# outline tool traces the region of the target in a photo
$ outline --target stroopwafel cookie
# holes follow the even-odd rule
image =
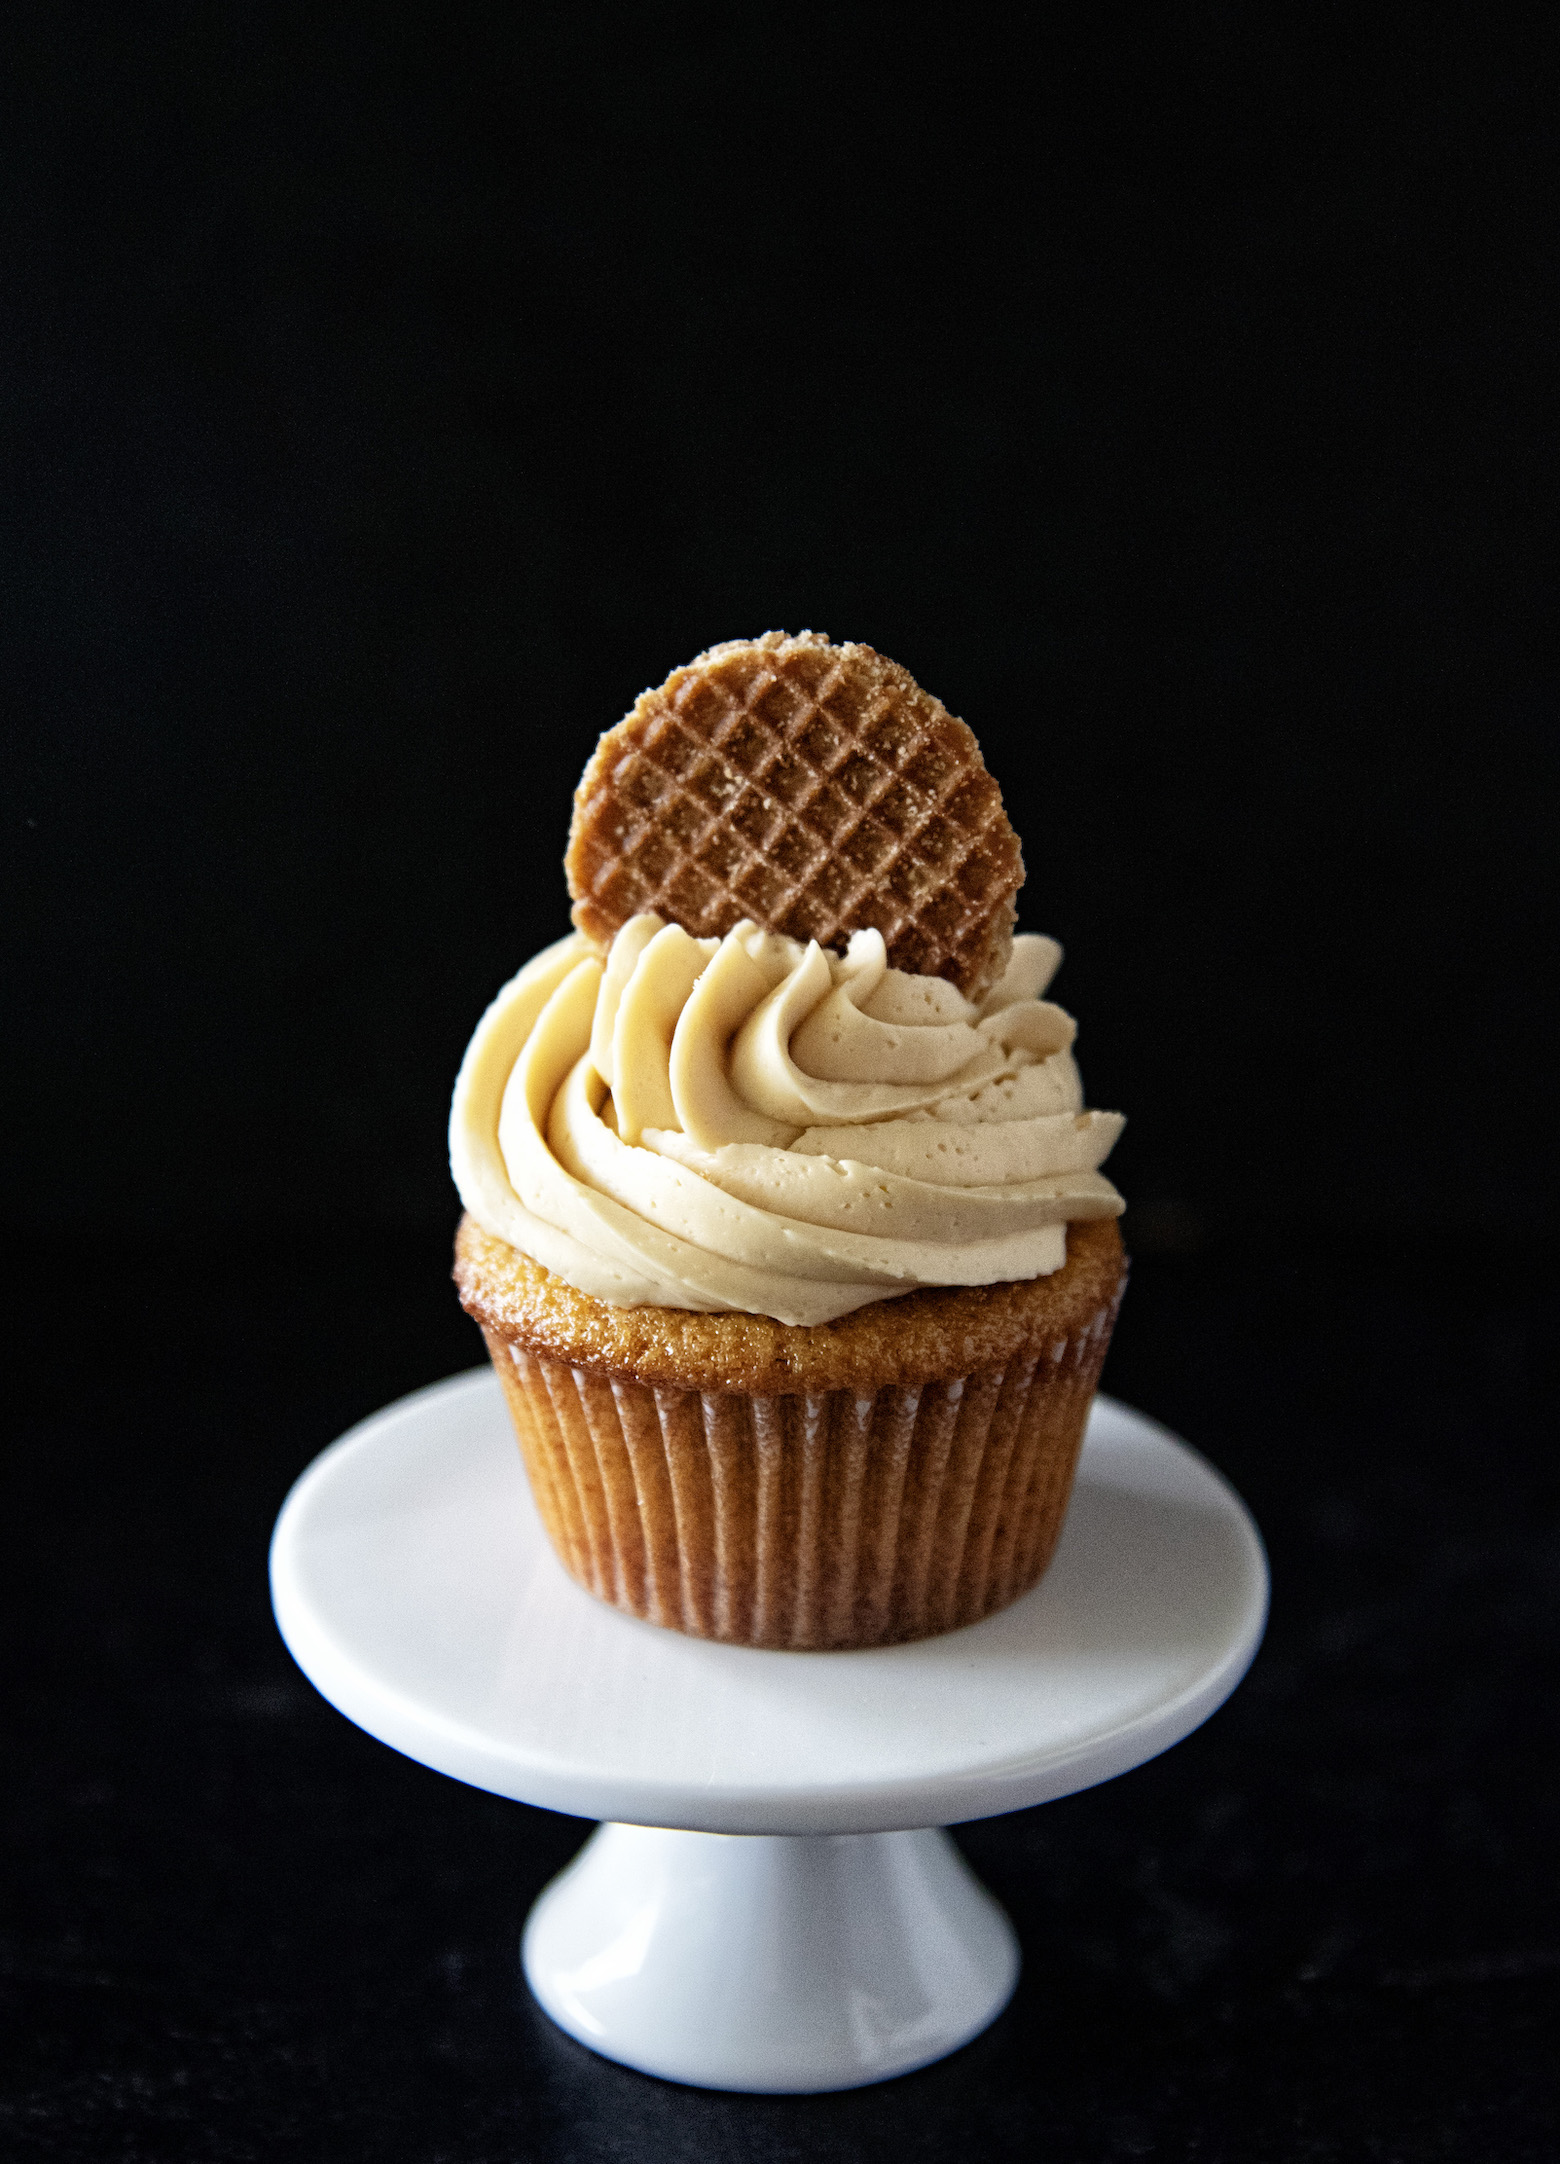
[[[980,998],[1007,966],[1023,869],[1020,847],[972,732],[897,665],[863,644],[832,645],[821,633],[770,634],[715,646],[641,696],[625,719],[604,734],[576,792],[566,864],[575,925],[603,945],[635,914],[653,910],[699,937],[722,936],[746,917],[773,931],[842,949],[855,929],[881,929],[894,968],[947,979],[969,998]]]

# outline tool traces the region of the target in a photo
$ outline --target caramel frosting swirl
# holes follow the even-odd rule
[[[920,1287],[981,1285],[1050,1274],[1064,1263],[1066,1222],[1118,1215],[1123,1201],[1099,1169],[1123,1126],[1121,1115],[1084,1110],[1069,1015],[1041,997],[1061,958],[1054,940],[1020,934],[1004,979],[976,1006],[945,981],[890,969],[880,932],[856,932],[843,956],[741,923],[722,940],[698,939],[653,914],[625,923],[606,953],[577,933],[544,950],[499,993],[477,1028],[457,1079],[450,1125],[451,1168],[465,1208],[484,1227],[585,1292],[612,1304],[755,1313],[812,1325]]]

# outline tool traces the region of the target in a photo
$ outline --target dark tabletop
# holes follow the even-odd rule
[[[18,1436],[22,1510],[7,1520],[5,1640],[12,1683],[5,1849],[27,1861],[6,1913],[3,1993],[14,2040],[1,2121],[6,2156],[135,2159],[866,2158],[1549,2159],[1560,2135],[1552,2046],[1560,2003],[1560,1895],[1554,1875],[1560,1548],[1551,1428],[1554,1279],[1495,1268],[1486,1278],[1398,1252],[1140,1260],[1106,1378],[1113,1391],[1174,1425],[1235,1479],[1268,1538],[1275,1586],[1271,1630],[1249,1679],[1204,1729],[1160,1760],[1094,1792],[959,1830],[961,1846],[1018,1924],[1026,1963],[1016,1999],[988,2034],[943,2064],[875,2090],[809,2100],[698,2094],[608,2065],[550,2027],[519,1983],[516,1942],[530,1901],[585,1837],[585,1824],[479,1794],[409,1763],[348,1725],[295,1671],[269,1620],[264,1558],[271,1521],[292,1478],[350,1420],[480,1355],[432,1244],[389,1240],[332,1250],[97,1253],[97,1292],[81,1297],[81,1254],[46,1255],[22,1292],[34,1376]]]

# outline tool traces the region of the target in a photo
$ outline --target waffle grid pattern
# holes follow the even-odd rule
[[[567,866],[576,925],[604,943],[634,914],[654,909],[697,936],[722,936],[745,917],[782,933],[840,949],[856,928],[880,928],[896,968],[945,977],[976,997],[1005,966],[1023,869],[1019,846],[972,733],[897,666],[863,646],[834,647],[818,634],[771,635],[716,648],[641,697],[628,717],[604,737],[577,791]]]

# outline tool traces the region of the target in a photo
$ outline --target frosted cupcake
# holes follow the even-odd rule
[[[1060,948],[1010,930],[1021,861],[970,732],[871,650],[772,635],[715,650],[645,697],[598,749],[578,796],[569,867],[580,929],[534,959],[496,998],[471,1041],[454,1094],[450,1159],[466,1212],[457,1240],[456,1280],[502,1380],[542,1519],[564,1567],[598,1597],[651,1622],[726,1641],[809,1650],[888,1643],[971,1623],[1026,1592],[1051,1559],[1125,1275],[1117,1192],[1099,1170],[1123,1122],[1084,1107],[1069,1016],[1044,997]]]

